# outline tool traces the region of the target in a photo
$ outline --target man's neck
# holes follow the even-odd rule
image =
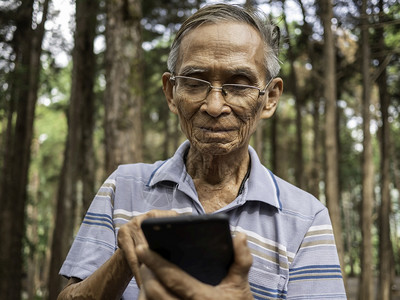
[[[187,169],[192,178],[195,185],[199,200],[201,202],[206,213],[210,213],[218,210],[232,202],[237,196],[241,187],[243,180],[246,176],[250,160],[247,146],[229,155],[212,155],[200,153],[191,148],[188,153],[186,163]]]
[[[228,182],[232,183],[235,182],[240,184],[247,171],[249,163],[249,159],[248,146],[238,149],[238,150],[227,155],[214,155],[201,153],[192,148],[189,149],[186,162],[187,171],[195,181],[199,180],[204,183],[211,185],[217,185],[224,184]]]

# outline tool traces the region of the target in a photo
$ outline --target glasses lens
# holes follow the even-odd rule
[[[225,93],[225,98],[227,102],[234,103],[252,101],[258,98],[259,94],[259,90],[256,88],[248,86],[243,85],[231,84],[223,84],[223,89]]]
[[[176,77],[175,80],[176,80],[176,84],[177,92],[181,95],[193,101],[199,101],[205,99],[207,95],[209,88],[209,84],[200,80],[193,78],[180,77]]]
[[[207,97],[208,93],[211,89],[210,83],[199,79],[188,77],[181,76],[177,76],[173,79],[175,80],[176,90],[179,95],[191,101],[199,101],[203,100]],[[259,89],[255,87],[245,85],[235,84],[224,84],[222,87],[222,93],[225,99],[228,103],[237,104],[243,104],[257,99],[259,95]]]

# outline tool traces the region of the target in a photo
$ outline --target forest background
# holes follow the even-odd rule
[[[79,225],[97,189],[118,164],[137,161],[151,162],[170,157],[183,139],[176,116],[169,112],[162,93],[160,76],[165,70],[170,41],[182,21],[207,1],[197,0],[116,0],[112,1],[96,0],[32,0],[16,1],[5,0],[0,3],[0,229],[2,239],[0,246],[0,299],[54,299],[66,281],[57,275]],[[400,138],[400,46],[400,3],[395,0],[285,0],[265,1],[249,0],[240,4],[261,9],[277,22],[282,32],[281,73],[286,89],[275,116],[260,125],[251,141],[264,164],[279,176],[315,195],[329,207],[346,284],[350,299],[398,299],[400,288],[394,279],[400,274]],[[67,31],[58,22],[64,18],[70,19]]]

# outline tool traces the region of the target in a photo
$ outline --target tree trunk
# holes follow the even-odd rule
[[[390,96],[387,87],[387,75],[386,66],[383,66],[382,72],[377,80],[379,90],[381,117],[382,122],[380,134],[380,164],[381,204],[379,210],[379,289],[378,298],[382,300],[387,300],[391,299],[391,288],[393,280],[394,264],[394,255],[391,241],[390,226],[391,205],[390,188],[390,172],[389,119],[389,115],[388,111],[390,102]],[[383,27],[376,28],[376,35],[378,38],[378,44],[381,51],[386,49],[384,38],[384,31]],[[385,57],[378,57],[380,67],[385,64]],[[383,15],[383,1],[379,0],[379,7],[380,11]],[[384,17],[380,15],[380,22],[383,23]]]
[[[263,143],[263,134],[264,124],[263,119],[259,124],[257,130],[255,131],[254,138],[254,147],[258,155],[261,162],[262,163],[264,163],[264,159],[263,148],[264,150]]]
[[[363,134],[362,175],[362,196],[361,219],[362,246],[361,249],[362,253],[361,258],[361,279],[359,287],[359,300],[372,300],[374,297],[373,288],[374,282],[372,269],[373,265],[372,246],[372,219],[373,201],[374,177],[372,150],[370,127],[370,84],[370,54],[368,28],[367,5],[367,0],[362,0],[361,23],[361,33],[362,69],[362,81],[363,97],[362,102]]]
[[[381,154],[380,170],[381,178],[381,203],[379,211],[379,294],[379,299],[386,300],[390,299],[391,287],[393,278],[392,277],[394,263],[393,258],[394,254],[390,237],[391,202],[390,191],[390,168],[389,161],[390,157],[389,152],[389,125],[388,118],[389,96],[387,92],[386,77],[386,69],[378,80],[379,84],[379,89],[382,119],[380,152]]]
[[[140,23],[141,19],[141,2],[137,0],[124,1],[120,0],[116,0],[107,2],[107,17],[106,40],[107,45],[106,56],[106,75],[107,83],[105,95],[105,116],[106,172],[111,173],[120,164],[134,162],[142,161],[142,135],[141,110],[143,94],[142,73],[142,48],[141,27]]]
[[[58,274],[61,266],[72,243],[76,212],[77,198],[78,196],[77,185],[82,176],[85,176],[82,159],[87,154],[82,152],[88,149],[85,138],[91,140],[91,136],[88,136],[85,126],[88,114],[93,114],[93,106],[94,96],[93,91],[95,72],[95,56],[93,52],[93,44],[95,35],[98,1],[89,1],[81,0],[76,2],[76,19],[75,46],[73,52],[73,62],[71,95],[68,113],[68,133],[66,143],[65,153],[58,191],[56,216],[53,236],[49,278],[49,299],[56,299],[59,292],[65,284],[65,280]]]
[[[276,114],[270,118],[270,141],[271,147],[270,162],[271,164],[270,169],[278,176],[280,176],[279,168],[278,155],[278,137],[277,139],[278,134],[277,129],[278,131],[278,115]]]
[[[2,206],[0,218],[1,235],[3,240],[0,246],[0,295],[5,299],[21,299],[23,267],[22,247],[25,230],[25,206],[27,199],[27,192],[28,174],[30,158],[30,148],[32,139],[34,118],[39,82],[41,46],[44,33],[44,24],[47,18],[48,0],[42,4],[43,19],[33,31],[32,26],[34,1],[23,1],[17,11],[16,28],[13,44],[16,58],[14,72],[12,98],[11,103],[15,103],[16,113],[16,122],[14,128],[12,121],[7,124],[12,127],[7,129],[9,147],[5,152],[2,179],[0,186],[0,202]],[[13,110],[9,116],[13,119]]]
[[[344,263],[344,256],[340,209],[339,192],[338,148],[337,133],[337,115],[336,98],[337,94],[336,83],[336,66],[335,45],[333,33],[331,27],[331,21],[333,17],[333,9],[331,1],[324,0],[319,1],[322,12],[321,16],[324,29],[324,59],[325,63],[324,76],[324,93],[326,102],[325,109],[325,159],[326,163],[325,180],[325,189],[327,205],[332,222],[335,239],[342,270],[343,277],[345,280]]]
[[[38,226],[39,222],[38,217],[39,213],[38,209],[39,197],[40,197],[39,193],[40,181],[39,170],[36,170],[31,176],[30,185],[31,195],[30,200],[26,208],[26,216],[30,223],[27,222],[26,231],[25,235],[28,242],[29,248],[29,255],[27,255],[26,286],[25,290],[26,290],[28,300],[34,300],[36,297],[36,291],[39,284],[39,254],[37,250],[37,246],[39,242],[38,235]],[[34,157],[39,151],[40,146],[37,140],[32,143],[32,156]]]
[[[296,136],[296,151],[294,163],[294,169],[296,183],[298,187],[304,189],[306,180],[305,175],[303,153],[303,147],[302,118],[301,113],[302,109],[303,101],[301,94],[299,91],[298,84],[297,75],[295,67],[295,62],[296,58],[293,49],[293,47],[290,41],[290,37],[289,36],[286,42],[288,44],[287,55],[290,68],[289,75],[289,79],[287,84],[288,88],[292,95],[295,101],[295,106],[296,116],[295,120]],[[289,34],[289,29],[286,17],[285,10],[285,0],[281,0],[282,4],[282,8],[283,14],[282,19],[283,19],[286,32]]]
[[[320,131],[320,114],[319,110],[320,108],[320,104],[319,95],[317,95],[314,100],[313,117],[313,131],[314,135],[313,144],[312,166],[310,182],[309,190],[312,195],[319,199],[320,197],[320,191],[319,186],[321,165],[320,160],[320,152],[321,154],[320,147],[321,138]]]

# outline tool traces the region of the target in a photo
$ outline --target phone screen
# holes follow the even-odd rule
[[[203,282],[208,284],[215,285],[219,284],[226,275],[233,260],[233,248],[228,216],[221,214],[213,215],[199,215],[201,216],[190,215],[162,218],[152,218],[144,220],[141,226],[150,248],[194,277]]]

